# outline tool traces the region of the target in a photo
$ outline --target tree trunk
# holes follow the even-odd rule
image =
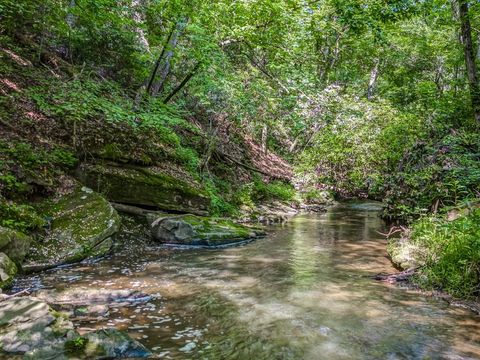
[[[480,60],[480,33],[478,33],[477,36],[477,48],[476,59],[477,61]]]
[[[162,64],[161,64],[159,80],[152,85],[151,89],[152,97],[162,92],[167,78],[170,73],[171,67],[171,61],[173,57],[175,49],[177,45],[179,37],[185,28],[188,20],[182,19],[177,23],[175,28],[167,44],[163,59],[161,59]]]
[[[146,88],[146,93],[149,94],[151,93],[151,90],[156,76],[159,68],[161,64],[166,50],[172,36],[175,30],[175,27],[173,27],[168,36],[165,45],[164,45],[160,54],[154,66],[154,68],[151,74],[148,84]]]
[[[201,63],[199,61],[192,70],[176,88],[165,98],[163,102],[166,104],[167,103],[181,90],[196,73],[200,67]]]
[[[375,89],[378,76],[379,65],[379,61],[378,57],[375,61],[374,66],[371,71],[370,76],[367,92],[367,99],[370,100],[372,99],[374,90]]]
[[[469,16],[468,2],[465,0],[458,0],[458,15],[461,27],[461,38],[464,50],[464,55],[466,68],[469,84],[472,107],[475,119],[480,125],[480,91],[476,69],[474,45],[473,45],[471,31],[471,26]]]
[[[261,141],[262,153],[265,155],[267,152],[267,148],[268,132],[268,128],[267,124],[264,124],[262,129],[261,136]]]

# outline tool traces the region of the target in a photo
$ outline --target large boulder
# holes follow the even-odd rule
[[[17,263],[21,263],[25,257],[29,249],[31,241],[30,237],[18,231],[13,230],[8,228],[0,227],[0,251],[4,253],[12,260]]]
[[[0,289],[7,289],[12,285],[14,277],[17,272],[17,267],[13,261],[4,253],[0,252]]]
[[[115,209],[100,195],[87,188],[82,188],[69,195],[63,197],[46,211],[52,219],[51,226],[48,236],[32,245],[32,250],[29,255],[30,263],[24,266],[26,270],[77,262],[89,257],[106,255],[112,244],[111,236],[115,234],[120,228],[121,220]]]
[[[173,211],[187,212],[202,215],[207,215],[210,203],[210,199],[203,187],[185,173],[178,173],[155,167],[139,167],[123,165],[83,164],[78,169],[78,178],[88,186],[104,194],[110,201],[127,204]]]
[[[216,219],[187,214],[186,215],[159,217],[151,222],[151,234],[154,239],[163,243],[170,244],[204,246],[209,246],[213,247],[232,244],[257,238],[265,234],[262,230],[237,224],[229,220],[223,219]]]

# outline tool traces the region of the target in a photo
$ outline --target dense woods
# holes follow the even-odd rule
[[[403,267],[418,269],[413,281],[427,289],[440,289],[459,297],[478,300],[480,291],[480,88],[478,70],[480,59],[480,3],[469,0],[404,0],[257,0],[253,1],[155,0],[3,0],[0,5],[0,227],[42,239],[55,223],[45,204],[73,191],[78,184],[90,187],[113,202],[137,206],[145,210],[127,210],[139,213],[156,208],[178,212],[254,221],[270,216],[259,210],[261,206],[299,208],[326,203],[327,199],[366,198],[384,202],[383,217],[391,223],[393,236],[389,248],[392,259]],[[408,245],[408,262],[401,259]],[[162,194],[155,194],[154,185],[161,186]]]

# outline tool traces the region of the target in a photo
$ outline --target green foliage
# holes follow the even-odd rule
[[[85,337],[78,336],[78,337],[66,341],[64,346],[66,354],[69,355],[74,356],[82,353],[83,351],[86,347],[89,341],[88,338],[83,338]]]
[[[294,200],[296,194],[295,190],[292,185],[279,181],[273,181],[269,183],[266,183],[262,180],[256,179],[254,183],[253,198],[258,201],[273,200],[278,200],[288,202]]]
[[[229,185],[222,181],[217,179],[204,179],[203,183],[208,194],[211,200],[210,211],[213,216],[232,216],[236,214],[238,209],[231,203],[227,201],[225,196],[227,188],[229,188]]]
[[[417,279],[423,286],[439,288],[457,297],[480,299],[480,208],[476,207],[454,221],[448,221],[443,217],[424,217],[413,224],[411,236],[411,241],[423,249],[426,254],[426,263]]]
[[[32,186],[38,186],[49,187],[54,186],[57,180],[57,176],[64,170],[69,169],[75,166],[77,162],[76,157],[68,150],[61,148],[47,149],[35,148],[28,143],[22,142],[8,142],[0,141],[0,194],[7,195],[14,197],[18,194],[24,194],[29,192]]]
[[[404,148],[415,141],[421,134],[421,125],[418,118],[399,113],[387,103],[381,102],[364,102],[359,99],[333,91],[324,98],[325,122],[321,130],[316,133],[311,141],[311,145],[301,154],[298,169],[299,173],[316,173],[318,183],[328,186],[342,193],[353,194],[368,193],[372,196],[380,194],[385,177],[392,171],[402,155]]]
[[[239,206],[246,206],[250,208],[254,208],[255,205],[254,200],[254,184],[255,183],[251,182],[250,183],[244,184],[234,193],[233,198],[233,202]]]
[[[6,201],[0,197],[0,226],[6,227],[22,231],[34,230],[42,227],[45,223],[44,219],[42,218],[32,206],[19,204],[11,202]]]
[[[460,131],[448,134],[439,139],[433,138],[428,141],[418,143],[406,152],[401,162],[401,168],[391,174],[386,186],[387,190],[385,202],[388,206],[385,214],[391,217],[411,220],[430,211],[434,207],[454,206],[459,200],[477,197],[480,192],[480,135],[476,132],[461,130]]]
[[[95,81],[86,76],[80,78],[76,78],[71,81],[61,81],[58,79],[48,79],[41,85],[34,86],[28,89],[28,96],[35,101],[40,110],[47,115],[54,117],[61,118],[68,122],[83,122],[91,119],[100,118],[104,118],[109,121],[120,121],[133,122],[135,118],[131,108],[132,104],[130,100],[124,96],[118,84],[112,81]]]
[[[296,192],[292,185],[279,181],[273,181],[269,183],[264,182],[260,177],[255,177],[253,182],[243,184],[233,195],[233,202],[238,206],[247,206],[253,208],[256,203],[275,200],[286,202],[290,202],[295,200]]]

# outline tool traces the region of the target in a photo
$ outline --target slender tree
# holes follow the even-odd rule
[[[470,19],[469,18],[469,3],[465,0],[458,0],[458,17],[460,21],[460,32],[461,40],[464,50],[464,55],[467,75],[469,83],[471,102],[475,119],[480,125],[480,88],[479,86],[476,65],[475,53],[472,39]]]

